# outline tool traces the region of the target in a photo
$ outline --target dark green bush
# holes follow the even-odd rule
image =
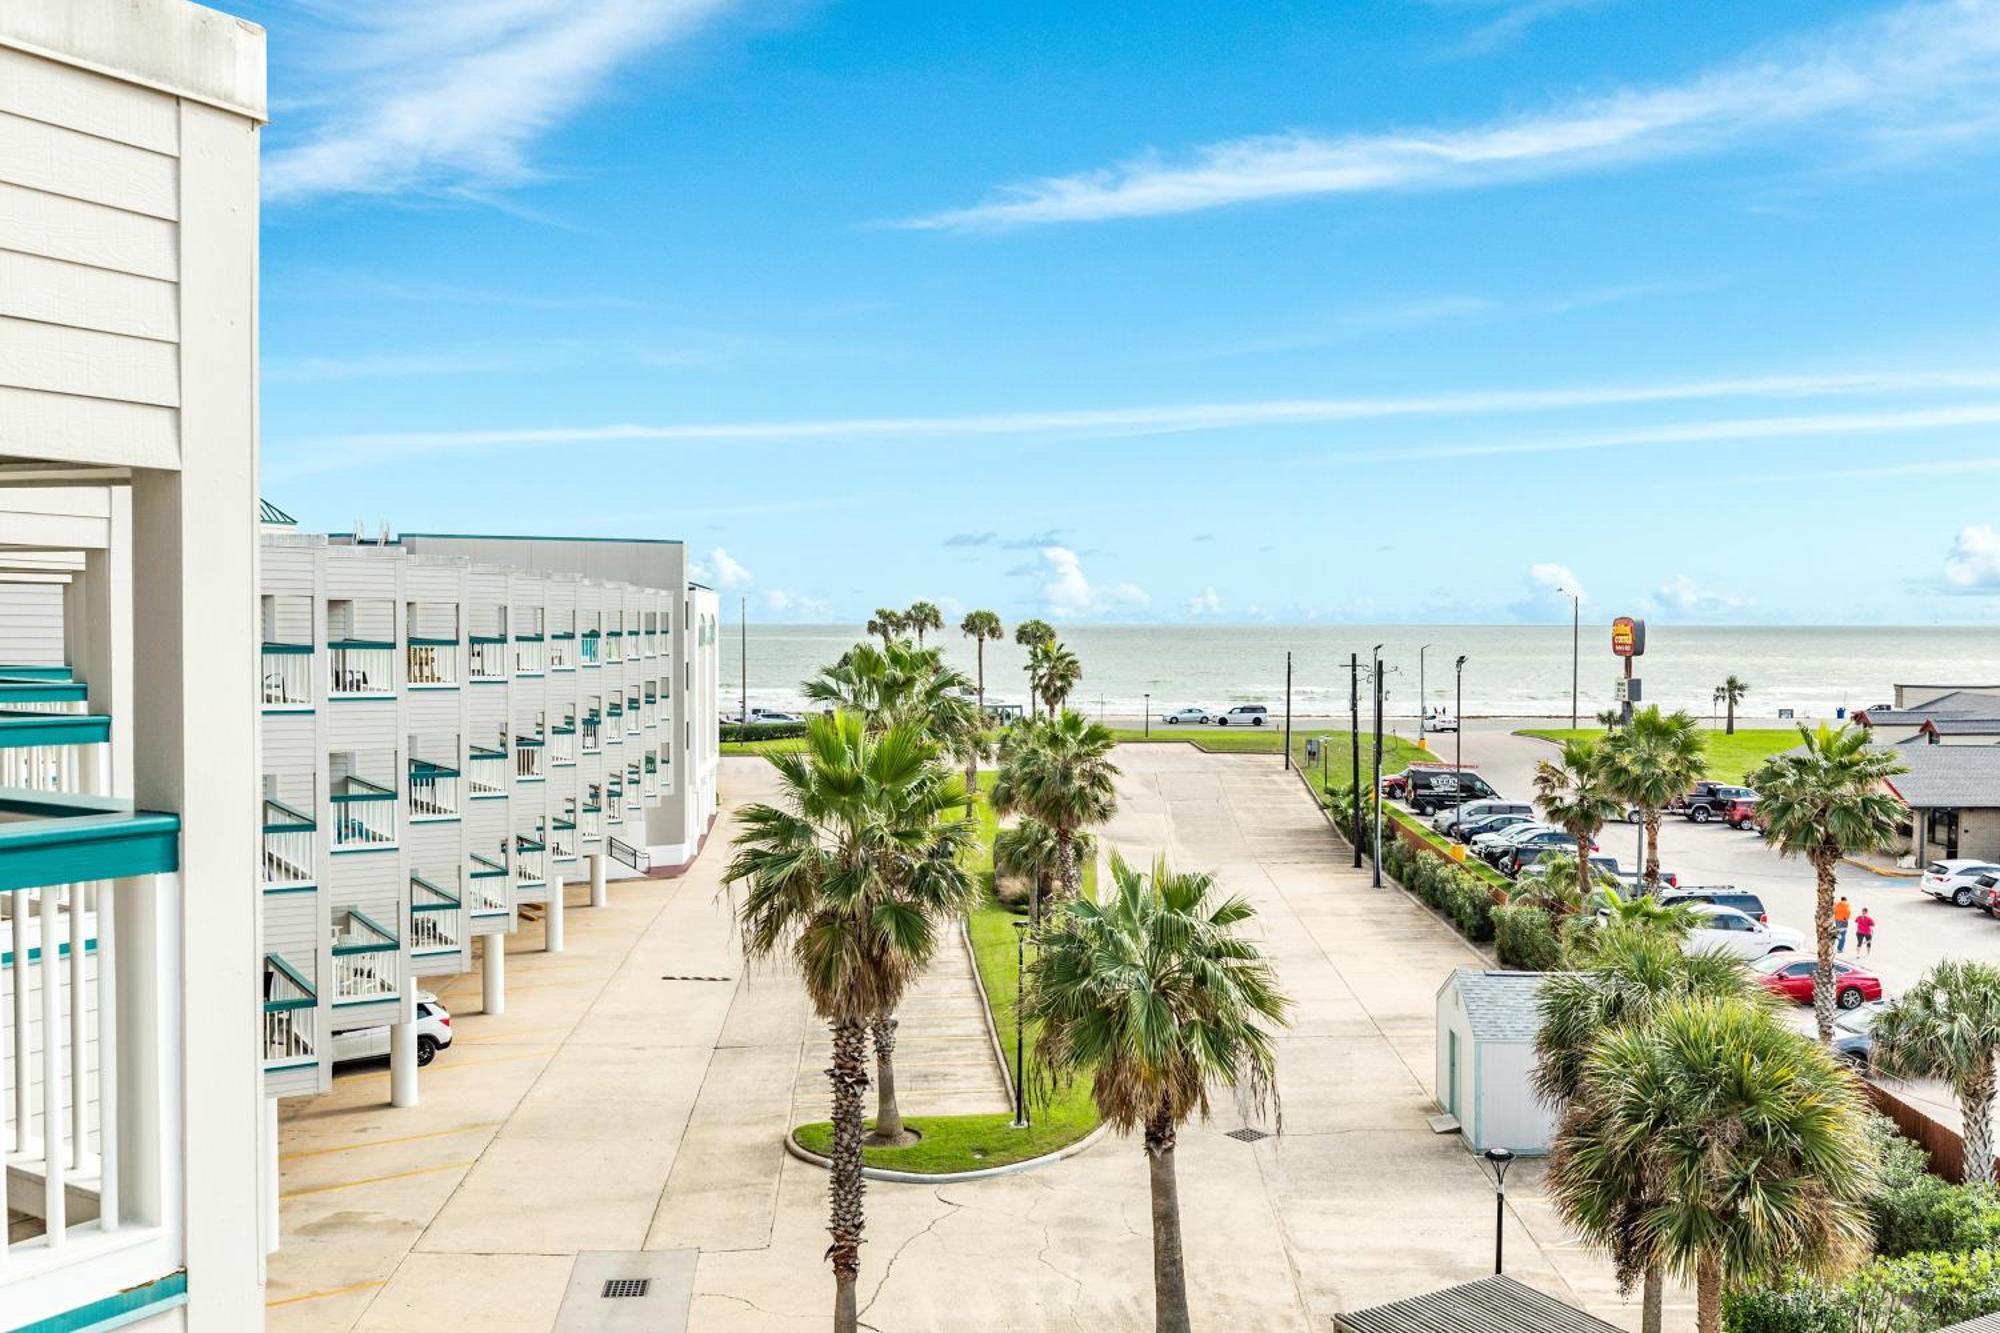
[[[1804,1285],[1779,1289],[1764,1289],[1727,1293],[1723,1303],[1723,1327],[1730,1333],[1853,1333],[1854,1302],[1844,1290],[1828,1287]]]
[[[1532,905],[1501,906],[1492,911],[1497,957],[1503,967],[1532,971],[1546,971],[1554,968],[1560,960],[1560,948],[1555,926],[1547,913]]]
[[[801,723],[733,723],[720,725],[720,741],[725,742],[745,742],[801,738],[806,734],[806,724]]]

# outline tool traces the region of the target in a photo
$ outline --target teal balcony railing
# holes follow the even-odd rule
[[[545,670],[545,642],[541,635],[520,635],[515,637],[513,644],[513,670],[515,675],[532,676],[541,675]]]
[[[583,666],[592,667],[601,665],[602,641],[599,632],[595,630],[589,630],[582,634],[578,642],[579,660]]]
[[[264,642],[261,653],[261,694],[263,707],[274,710],[310,708],[313,702],[311,687],[313,649],[310,644]]]
[[[505,680],[508,676],[507,642],[504,636],[488,635],[472,635],[468,647],[468,676],[470,680],[491,682]]]
[[[412,758],[409,762],[408,798],[411,817],[415,820],[431,820],[452,818],[460,815],[461,775],[458,769],[425,760]]]
[[[523,885],[538,885],[547,882],[547,848],[543,841],[516,834],[514,864],[516,882]]]
[[[100,748],[109,742],[111,719],[107,716],[76,712],[49,712],[0,706],[0,786],[51,792],[83,792],[101,780],[102,764],[93,773],[86,769],[86,760],[103,757]]]
[[[317,996],[313,985],[296,969],[278,954],[267,954],[264,961],[263,994],[263,1060],[266,1071],[317,1063]]]
[[[411,896],[410,942],[413,954],[422,955],[457,951],[461,944],[461,898],[448,889],[414,873],[410,878]]]
[[[601,804],[594,801],[583,804],[579,812],[579,835],[582,841],[596,841],[601,839],[603,821]]]
[[[487,799],[503,797],[507,794],[507,775],[508,755],[502,748],[469,746],[466,778],[469,795],[474,799]]]
[[[335,922],[332,929],[332,948],[334,971],[333,1001],[335,1005],[369,1002],[395,996],[400,991],[399,972],[400,943],[397,937],[361,910],[349,908]]]
[[[474,915],[488,915],[508,912],[507,887],[508,872],[504,862],[478,853],[471,853],[469,857],[467,901]]]
[[[639,693],[635,690],[628,696],[625,712],[625,728],[628,735],[640,735],[643,722],[642,707]]]
[[[281,802],[267,798],[262,802],[262,860],[264,884],[268,887],[295,887],[312,884],[315,879],[317,828],[315,818]]]
[[[395,689],[393,670],[396,648],[394,643],[351,639],[329,642],[329,692],[332,697],[351,698],[376,698],[393,696]]]
[[[379,784],[357,776],[347,776],[335,780],[331,794],[334,829],[332,847],[334,851],[364,850],[393,846],[396,842],[396,793],[393,787]]]
[[[577,822],[574,818],[559,816],[552,819],[549,843],[552,858],[558,860],[573,860],[577,854]]]
[[[549,761],[552,766],[575,765],[577,753],[577,728],[574,722],[564,722],[551,727],[548,746]]]

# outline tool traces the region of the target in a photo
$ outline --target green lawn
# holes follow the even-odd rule
[[[1787,750],[1801,742],[1797,729],[1739,729],[1732,736],[1716,730],[1707,730],[1706,774],[1710,779],[1741,784],[1748,773],[1772,755]],[[1574,739],[1597,740],[1605,734],[1601,728],[1577,729],[1538,728],[1521,730],[1517,734],[1558,742]]]
[[[749,741],[728,741],[720,743],[719,751],[721,755],[755,756],[802,748],[805,742],[802,737]]]
[[[1045,1155],[1080,1139],[1097,1126],[1098,1116],[1085,1082],[1057,1091],[1046,1104],[1031,1104],[1031,1128],[1012,1129],[1010,1114],[943,1116],[905,1115],[906,1124],[922,1133],[922,1141],[905,1148],[865,1148],[864,1159],[867,1165],[914,1172],[940,1174],[994,1167]],[[1018,994],[1015,921],[1024,919],[995,902],[991,893],[993,840],[1000,824],[983,797],[974,805],[981,827],[981,844],[970,867],[981,886],[982,901],[968,919],[974,954],[1009,1068],[1019,1077],[1014,1065],[1014,1017]],[[794,1129],[794,1139],[807,1150],[826,1155],[831,1143],[831,1122],[815,1122]],[[1096,878],[1094,862],[1084,865],[1084,892],[1094,892]],[[1025,1036],[1032,1067],[1035,1035],[1031,1028]],[[993,773],[981,771],[981,789],[991,784]]]

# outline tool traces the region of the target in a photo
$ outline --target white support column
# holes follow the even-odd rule
[[[482,971],[482,1012],[487,1015],[499,1015],[505,1013],[505,934],[492,933],[481,937]]]
[[[547,901],[544,919],[545,933],[545,951],[553,953],[562,952],[564,947],[564,927],[565,883],[560,875],[550,875],[547,884]]]
[[[591,908],[601,908],[607,906],[609,901],[606,867],[606,859],[604,853],[598,852],[585,857],[588,868]]]
[[[280,1164],[280,1139],[278,1098],[266,1096],[263,1134],[264,1216],[264,1250],[266,1254],[275,1253],[281,1245]]]
[[[390,1025],[391,1106],[400,1108],[418,1105],[419,1098],[418,1059],[413,996],[405,996],[399,1005],[401,1019]]]

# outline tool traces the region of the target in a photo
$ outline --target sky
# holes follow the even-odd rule
[[[2000,623],[2000,0],[1881,4],[1807,0],[1243,0],[931,0],[261,0],[232,8],[269,28],[272,119],[264,140],[263,490],[308,526],[681,538],[709,582],[756,621],[847,622],[917,598],[1063,622],[1537,622],[1634,613],[1673,623]]]

